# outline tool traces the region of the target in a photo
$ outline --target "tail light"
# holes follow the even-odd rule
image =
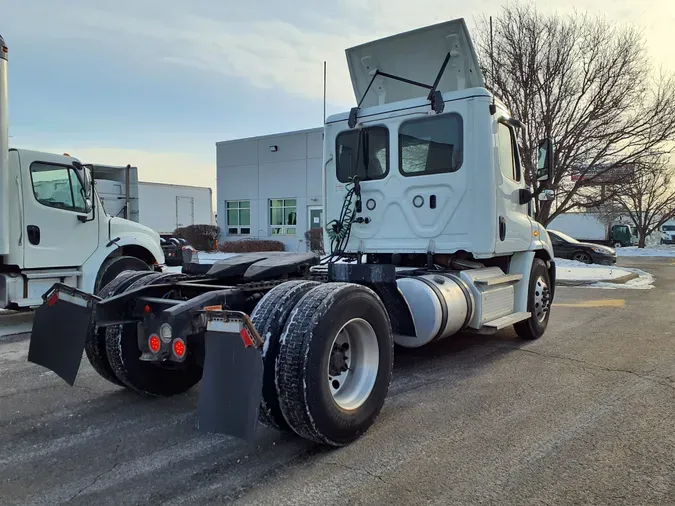
[[[172,349],[174,354],[176,358],[181,359],[185,356],[186,352],[186,347],[185,342],[180,338],[178,338],[173,341]]]
[[[148,343],[150,350],[154,353],[158,353],[161,347],[161,343],[160,339],[156,334],[152,334],[149,338]]]

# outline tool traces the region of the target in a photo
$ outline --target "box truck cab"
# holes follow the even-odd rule
[[[4,40],[0,37],[0,146],[0,258],[0,308],[29,308],[42,304],[42,295],[57,281],[92,294],[123,269],[139,270],[160,269],[164,262],[158,234],[146,227],[126,220],[107,216],[93,187],[89,168],[72,156],[9,148],[8,143],[7,56],[8,52]]]

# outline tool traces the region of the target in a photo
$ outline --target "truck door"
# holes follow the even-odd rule
[[[188,226],[194,224],[194,197],[176,196],[176,228]]]
[[[531,240],[532,228],[528,204],[520,204],[520,190],[527,188],[521,168],[515,133],[511,127],[498,121],[496,138],[497,162],[496,174],[497,182],[497,229],[496,253],[505,253],[528,250]]]
[[[83,185],[77,170],[61,157],[38,153],[32,155],[23,151],[20,155],[23,193],[22,240],[24,251],[24,268],[72,267],[81,266],[97,249],[99,240],[98,213],[95,220],[83,221],[92,216],[86,209]]]

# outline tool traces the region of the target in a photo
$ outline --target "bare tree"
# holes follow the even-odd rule
[[[476,46],[487,85],[528,128],[521,130],[519,141],[526,171],[537,195],[545,188],[554,188],[558,197],[553,201],[535,201],[537,220],[546,225],[559,214],[578,207],[596,207],[614,197],[617,189],[612,185],[599,186],[591,183],[599,181],[618,167],[630,164],[645,153],[672,151],[668,141],[675,136],[675,79],[670,75],[655,76],[648,59],[642,34],[635,28],[619,27],[604,20],[577,13],[567,16],[542,14],[529,4],[508,4],[493,21],[494,37],[491,41],[489,19],[480,19]],[[550,182],[541,185],[532,177],[538,138],[551,137],[555,142],[555,172]]]
[[[663,155],[657,155],[646,156],[636,162],[634,175],[617,185],[616,193],[613,199],[623,210],[634,224],[638,232],[638,246],[644,249],[648,235],[658,230],[667,221],[675,217],[675,169]]]

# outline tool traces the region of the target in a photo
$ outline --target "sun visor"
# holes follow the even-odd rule
[[[451,56],[437,88],[441,92],[448,92],[484,86],[483,76],[478,65],[478,61],[464,18],[450,21],[402,33],[357,46],[346,50],[346,55],[353,87],[357,103],[361,101],[376,71],[432,86],[449,52]],[[378,75],[375,79],[361,106],[367,107],[427,96],[430,90],[413,84]]]

